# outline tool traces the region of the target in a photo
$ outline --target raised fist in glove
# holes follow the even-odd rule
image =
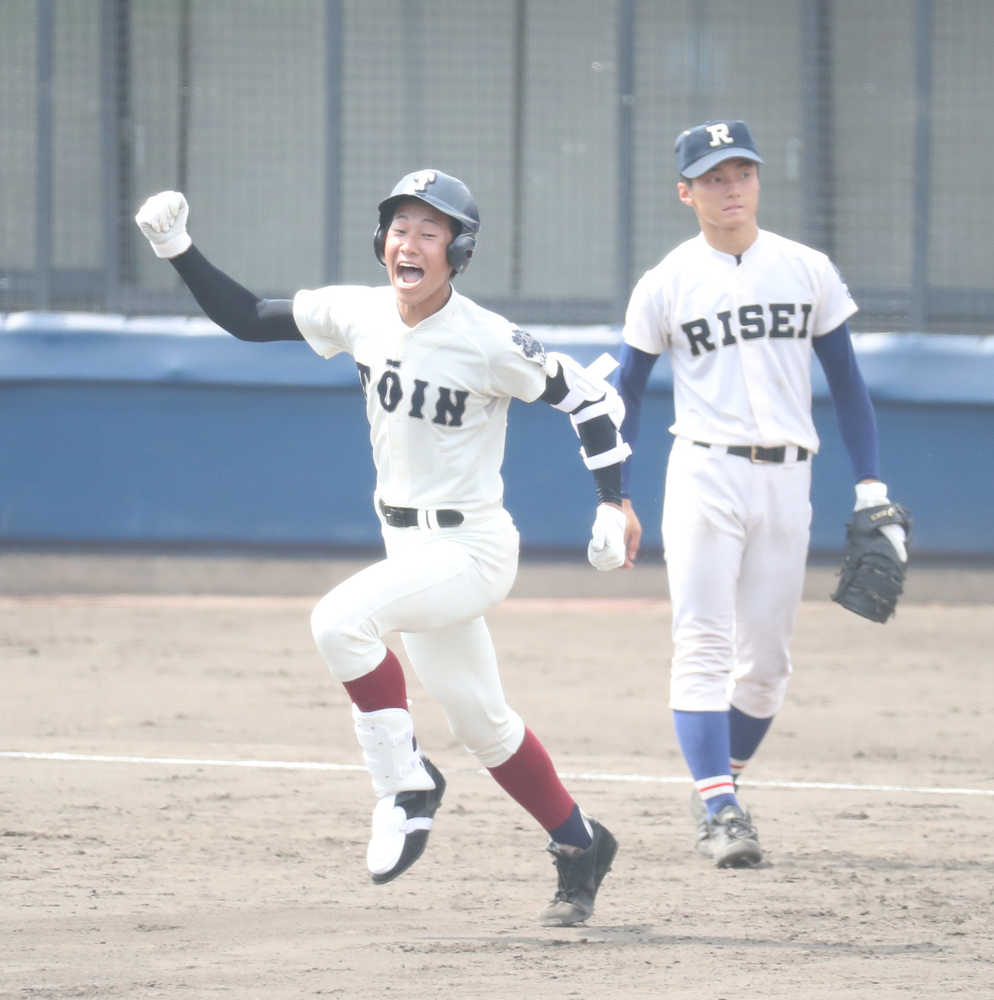
[[[887,486],[879,481],[856,484],[856,499],[853,518],[847,525],[847,541],[839,582],[832,599],[850,611],[882,624],[893,614],[903,589],[907,566],[911,519],[909,511],[887,499]]]
[[[173,258],[185,252],[193,242],[186,229],[189,207],[186,199],[182,193],[174,191],[164,191],[149,197],[141,207],[135,217],[135,221],[151,245],[156,255],[161,258]]]
[[[622,510],[610,504],[600,503],[597,508],[590,541],[588,545],[588,560],[593,567],[602,571],[614,570],[623,566],[626,560],[625,531],[627,517]]]

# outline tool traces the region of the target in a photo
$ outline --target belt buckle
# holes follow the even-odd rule
[[[755,464],[771,464],[770,460],[759,457],[759,452],[768,450],[765,447],[752,445],[754,446],[750,446],[750,461]]]

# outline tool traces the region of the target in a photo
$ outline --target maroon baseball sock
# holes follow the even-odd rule
[[[379,665],[366,674],[352,681],[344,682],[344,686],[351,700],[361,712],[370,712],[390,708],[408,708],[405,679],[402,666],[398,658],[392,651],[388,650],[386,655]]]
[[[494,778],[508,794],[533,816],[555,841],[584,848],[590,844],[590,837],[575,802],[561,782],[549,755],[536,736],[526,727],[524,740],[518,750],[503,764],[488,769]]]

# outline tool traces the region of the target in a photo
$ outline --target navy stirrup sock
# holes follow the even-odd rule
[[[729,710],[729,729],[731,770],[733,777],[737,777],[743,770],[764,738],[774,718],[760,718],[751,716],[732,706]]]
[[[584,849],[590,845],[592,841],[590,830],[582,815],[578,805],[574,804],[572,811],[566,821],[548,832],[551,838],[555,843],[576,846]]]

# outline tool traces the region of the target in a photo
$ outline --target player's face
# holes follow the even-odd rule
[[[400,314],[406,325],[413,326],[442,308],[450,297],[450,268],[446,256],[447,247],[453,235],[448,216],[418,199],[406,199],[399,203],[387,232],[384,247],[384,257],[390,281],[395,291]]]
[[[755,236],[759,194],[759,177],[756,163],[743,159],[732,159],[724,161],[694,180],[692,184],[678,182],[679,199],[694,209],[702,230],[709,239],[713,236],[719,243],[743,237],[751,241]]]

